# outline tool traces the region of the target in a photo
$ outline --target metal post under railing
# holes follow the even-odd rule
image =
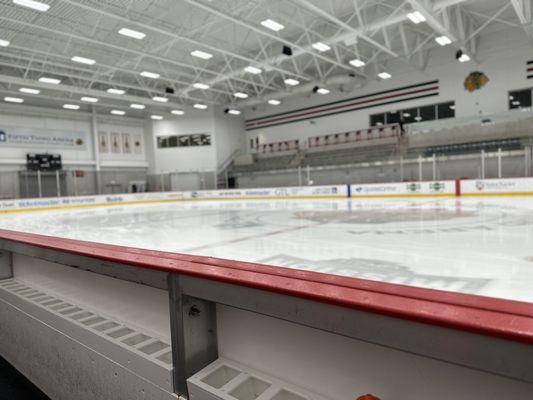
[[[37,170],[37,174],[38,188],[38,193],[40,199],[42,196],[42,188],[41,175],[41,171],[39,170]]]
[[[418,160],[419,177],[419,181],[422,181],[423,179],[422,162],[422,155],[419,155]]]
[[[485,151],[483,148],[481,151],[481,179],[485,179]]]
[[[311,180],[310,171],[310,167],[311,166],[307,165],[306,169],[307,185],[311,185],[314,183]]]
[[[432,169],[433,181],[435,181],[437,180],[436,155],[437,154],[433,153],[432,158]]]
[[[77,171],[73,171],[73,180],[74,192],[74,196],[76,196],[78,195],[77,180]]]
[[[59,170],[57,170],[55,171],[56,179],[56,187],[57,197],[61,197],[61,193],[60,182]]]
[[[403,182],[404,180],[404,161],[403,156],[400,156],[400,182]]]
[[[498,178],[502,178],[502,149],[500,148],[498,148],[497,156],[498,168]]]
[[[160,175],[160,191],[163,192],[165,191],[164,179],[164,175],[162,172]]]
[[[302,186],[302,175],[301,166],[298,166],[298,186]]]
[[[229,187],[229,180],[228,171],[227,167],[224,171],[225,179],[226,188],[228,189]]]

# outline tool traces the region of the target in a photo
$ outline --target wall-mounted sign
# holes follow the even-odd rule
[[[99,132],[98,135],[99,149],[100,153],[108,153],[109,151],[109,134],[106,132]]]
[[[111,132],[110,136],[110,140],[111,152],[115,154],[123,152],[121,150],[121,140],[120,133],[115,132]]]
[[[211,146],[211,134],[201,133],[200,134],[182,135],[157,136],[157,147],[160,148],[189,147],[194,146]]]
[[[79,131],[71,131],[54,129],[32,128],[0,126],[0,147],[21,147],[62,149],[81,150],[85,150],[87,147],[86,133]]]

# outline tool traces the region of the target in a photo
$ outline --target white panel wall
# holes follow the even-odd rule
[[[439,96],[350,112],[272,127],[256,129],[247,132],[247,148],[249,148],[249,139],[259,137],[262,143],[275,142],[290,139],[306,139],[313,136],[367,128],[369,124],[369,115],[378,113],[454,100],[456,104],[456,117],[460,117],[499,113],[508,110],[508,91],[525,88],[533,86],[533,82],[526,80],[526,61],[533,59],[531,48],[525,41],[523,33],[505,31],[505,33],[497,32],[487,36],[479,45],[479,50],[475,59],[467,63],[460,63],[455,60],[455,48],[450,46],[432,50],[431,64],[424,70],[417,71],[402,61],[388,64],[383,68],[391,71],[394,75],[392,79],[385,81],[374,80],[375,73],[372,67],[365,71],[369,77],[367,85],[350,93],[340,93],[332,87],[332,94],[325,96],[317,94],[309,94],[306,99],[299,96],[284,99],[281,106],[260,105],[246,112],[247,120],[351,98],[437,79],[441,82]],[[484,71],[490,80],[487,86],[473,93],[464,90],[463,83],[468,74],[474,71]],[[415,58],[411,61],[416,64]]]

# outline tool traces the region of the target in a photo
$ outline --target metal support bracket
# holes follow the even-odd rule
[[[168,274],[168,284],[170,308],[173,369],[174,392],[183,397],[188,399],[187,379],[214,361],[218,358],[216,309],[216,303],[185,295],[182,290],[180,276],[175,274]]]

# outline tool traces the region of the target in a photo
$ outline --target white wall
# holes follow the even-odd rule
[[[243,148],[245,137],[243,117],[226,114],[219,108],[205,111],[188,111],[186,115],[165,118],[165,120],[153,122],[154,164],[154,173],[171,172],[208,171],[216,171],[218,166],[222,163],[237,149]],[[157,149],[157,136],[200,134],[206,133],[211,135],[211,146],[178,147]]]
[[[364,95],[438,79],[440,86],[439,96],[387,105],[320,118],[247,131],[247,148],[249,148],[249,139],[259,137],[262,143],[267,143],[290,139],[305,139],[314,136],[367,128],[371,114],[450,101],[456,101],[456,117],[500,113],[508,110],[508,91],[525,88],[533,86],[533,82],[527,80],[526,61],[533,59],[532,47],[524,40],[525,35],[517,31],[501,31],[487,36],[479,43],[478,52],[475,59],[467,63],[460,63],[455,60],[455,48],[450,46],[433,50],[430,64],[424,71],[417,71],[401,60],[384,66],[393,73],[393,78],[385,81],[370,80],[366,86],[347,94],[342,94],[334,91],[329,95],[309,94],[307,98],[300,96],[284,99],[281,106],[260,105],[246,111],[245,115],[247,120]],[[473,93],[466,92],[463,87],[464,80],[469,73],[476,70],[485,72],[490,80],[486,87]],[[370,76],[375,76],[373,68],[364,71]]]

